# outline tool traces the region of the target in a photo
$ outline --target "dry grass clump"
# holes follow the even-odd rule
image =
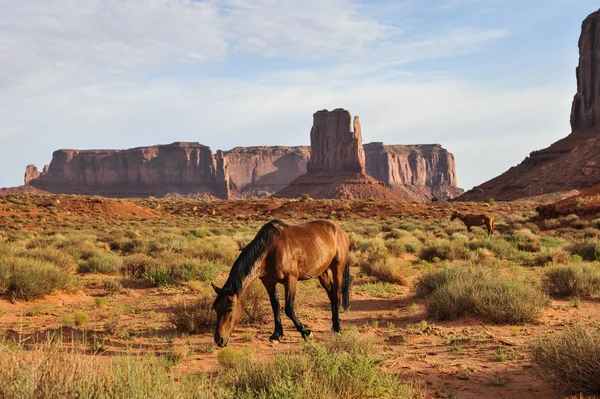
[[[549,267],[544,273],[543,287],[548,294],[559,297],[572,296],[589,297],[600,293],[600,266],[593,264],[571,264],[567,265]]]
[[[365,261],[364,259],[360,264],[360,269],[364,274],[375,277],[379,281],[403,285],[408,283],[406,276],[406,262],[400,259],[393,257],[389,257],[383,254],[370,254]]]
[[[169,310],[168,319],[176,328],[179,333],[198,333],[211,331],[214,327],[216,323],[216,314],[212,308],[214,297],[207,292],[202,294],[196,299],[190,302],[183,301],[175,305]]]
[[[425,392],[408,384],[401,384],[396,377],[379,371],[371,353],[372,343],[351,332],[345,337],[333,337],[322,346],[314,343],[306,344],[302,353],[277,355],[273,361],[258,361],[250,359],[246,356],[239,356],[237,361],[231,363],[228,370],[223,373],[228,382],[225,397],[230,398],[376,398],[424,398]]]
[[[18,349],[14,351],[0,350],[0,360],[4,365],[0,370],[0,397],[29,399],[46,398],[79,398],[83,399],[104,398],[128,398],[132,399],[153,398],[219,398],[218,389],[207,377],[199,378],[184,377],[181,382],[176,382],[168,364],[160,359],[151,356],[143,357],[118,357],[107,362],[97,359],[60,351],[58,348],[49,347],[44,350],[26,351]]]
[[[257,324],[266,322],[271,314],[271,308],[268,294],[262,283],[256,280],[247,289],[242,299],[242,307],[244,311],[242,322],[246,324]]]
[[[420,258],[429,262],[443,260],[448,260],[465,259],[468,255],[468,250],[464,242],[460,240],[452,241],[443,238],[439,239],[429,240],[421,250],[419,254]]]
[[[455,319],[468,314],[477,314],[493,323],[499,324],[503,323],[516,324],[537,320],[543,309],[549,302],[543,293],[531,286],[503,275],[498,269],[483,265],[457,265],[451,268],[447,267],[424,274],[419,280],[416,287],[418,295],[425,298],[426,307],[430,316],[435,317],[439,320]]]
[[[23,258],[12,256],[0,257],[0,292],[11,292],[15,299],[22,299],[29,300],[40,298],[57,290],[69,289],[72,285],[72,281],[71,277],[65,270],[54,264],[49,262],[28,258]]]
[[[580,393],[594,395],[600,395],[600,332],[596,329],[577,325],[568,328],[561,333],[540,338],[534,341],[531,347],[531,358],[536,374],[543,380],[558,385],[565,393]]]

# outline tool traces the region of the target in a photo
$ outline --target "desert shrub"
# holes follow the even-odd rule
[[[119,293],[123,291],[123,287],[120,281],[113,279],[107,279],[103,281],[104,285],[104,288],[108,296],[109,295],[114,295]]]
[[[572,243],[566,246],[565,249],[572,254],[575,254],[581,256],[583,260],[592,261],[600,260],[600,240],[594,239],[585,239],[584,241],[580,241]]]
[[[168,319],[176,328],[179,333],[198,333],[212,331],[216,322],[216,313],[211,309],[215,298],[206,293],[204,293],[194,300],[190,302],[181,302],[175,305],[169,310]]]
[[[422,248],[419,254],[419,258],[431,262],[436,258],[443,260],[455,260],[455,254],[451,245],[451,241],[444,239],[437,239],[431,241]]]
[[[98,249],[94,243],[84,238],[78,237],[70,237],[63,241],[58,242],[56,245],[57,248],[69,254],[76,259],[88,259],[97,253]]]
[[[540,338],[534,341],[531,347],[531,360],[537,376],[543,380],[559,386],[563,391],[574,394],[580,393],[592,395],[600,395],[600,332],[596,329],[578,325],[568,328],[561,333]]]
[[[264,323],[269,317],[271,313],[271,308],[268,294],[262,283],[255,281],[247,289],[242,299],[242,307],[244,311],[243,322],[247,324],[251,324]]]
[[[145,254],[133,254],[123,258],[123,265],[121,269],[121,273],[125,276],[131,278],[135,278],[139,279],[144,278],[148,270],[158,265],[158,262],[153,258]]]
[[[121,257],[111,252],[101,251],[79,264],[78,271],[80,273],[90,273],[113,274],[118,274],[121,270],[123,266],[123,261]]]
[[[73,315],[74,325],[77,326],[83,326],[88,323],[89,319],[89,315],[87,313],[80,311],[75,311]]]
[[[537,319],[548,302],[547,298],[538,290],[521,282],[502,275],[497,269],[483,265],[474,266],[470,265],[458,265],[452,268],[446,267],[424,274],[418,281],[416,289],[418,295],[425,298],[425,302],[429,315],[441,320],[450,319],[456,319],[467,314],[477,314],[494,323],[520,323],[532,321]]]
[[[30,352],[22,350],[0,353],[0,360],[7,366],[0,368],[0,397],[29,399],[46,398],[78,398],[82,399],[103,398],[129,398],[133,399],[150,398],[210,399],[219,397],[218,388],[207,378],[192,378],[188,375],[177,382],[170,370],[170,365],[161,359],[153,356],[119,356],[108,361],[62,352],[52,346],[43,351]]]
[[[530,259],[526,261],[526,265],[537,266],[545,266],[551,263],[559,264],[563,264],[568,263],[569,259],[569,255],[566,251],[561,248],[555,249],[543,247],[540,252],[536,254]]]
[[[360,263],[360,270],[367,275],[375,277],[377,280],[390,283],[405,285],[407,284],[406,273],[404,262],[397,258],[392,258],[384,255],[372,254],[366,258],[366,260]]]
[[[46,248],[38,248],[30,249],[18,254],[20,256],[52,263],[64,270],[70,272],[74,270],[75,263],[73,257],[66,252],[52,247],[48,247]]]
[[[197,277],[200,281],[209,282],[214,281],[219,269],[219,268],[223,266],[215,263],[208,263],[198,267],[196,278]]]
[[[561,221],[557,219],[548,219],[544,221],[544,229],[547,230],[553,230],[559,228],[561,225]]]
[[[71,278],[67,272],[54,264],[49,262],[26,258],[20,258],[15,257],[6,259],[5,264],[10,271],[10,282],[9,289],[13,294],[13,298],[29,300],[42,297],[56,290],[66,289],[71,286]]]
[[[239,359],[229,371],[230,385],[226,388],[226,398],[366,398],[410,398],[423,397],[425,393],[406,384],[401,384],[396,377],[379,371],[374,357],[363,354],[360,350],[353,352],[337,351],[337,347],[326,342],[324,346],[313,343],[305,345],[302,353],[278,355],[271,361],[257,361],[250,359]],[[347,339],[347,348],[359,348],[363,346],[359,336]],[[351,343],[352,339],[359,343]]]
[[[565,296],[577,296],[588,297],[596,294],[600,292],[600,266],[593,264],[570,264],[568,265],[551,267],[545,270],[543,286],[545,291],[551,295],[560,297]]]
[[[519,230],[512,236],[509,238],[513,241],[517,243],[517,247],[520,251],[531,252],[536,252],[540,250],[541,246],[539,237],[529,229],[524,228]]]
[[[0,295],[8,291],[10,287],[11,281],[11,269],[5,257],[0,257]]]

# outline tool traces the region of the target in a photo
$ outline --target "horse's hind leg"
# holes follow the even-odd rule
[[[339,316],[339,296],[334,288],[332,272],[330,268],[323,273],[318,277],[320,282],[322,286],[326,291],[330,300],[332,311],[332,330],[337,333],[341,331]]]
[[[276,292],[276,283],[272,282],[268,282],[262,281],[269,295],[270,301],[272,307],[274,318],[275,327],[274,328],[274,333],[270,336],[269,341],[279,341],[281,336],[283,336],[283,329],[281,321],[280,312],[280,304]]]
[[[305,327],[298,319],[295,314],[294,305],[297,283],[297,279],[292,277],[288,277],[284,282],[286,304],[285,305],[285,312],[287,316],[291,319],[297,329],[305,340],[311,335],[311,331],[305,328]]]

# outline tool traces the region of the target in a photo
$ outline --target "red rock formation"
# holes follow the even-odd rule
[[[213,158],[211,149],[198,143],[177,143],[124,150],[56,150],[51,163],[40,175],[34,165],[26,167],[26,184],[49,192],[103,195],[120,197],[180,195],[223,198],[242,197],[267,197],[277,192],[311,168],[314,173],[322,172],[320,189],[313,193],[314,197],[324,197],[369,198],[374,197],[397,198],[399,194],[376,194],[384,185],[364,175],[364,170],[388,186],[418,200],[427,200],[435,196],[443,200],[456,195],[456,175],[452,155],[441,149],[427,149],[432,146],[384,146],[378,143],[359,145],[362,139],[359,119],[355,116],[352,130],[350,126],[351,117],[347,111],[335,110],[330,113],[322,111],[315,113],[315,125],[311,131],[318,156],[309,164],[311,148],[306,146],[290,147],[237,147],[229,151],[218,151]],[[340,181],[338,171],[345,175]],[[337,151],[323,151],[336,147]],[[335,171],[335,175],[330,175],[329,169]]]
[[[574,97],[571,113],[571,125],[573,130],[570,135],[545,149],[533,152],[520,164],[501,175],[474,188],[458,198],[458,200],[480,201],[492,198],[499,200],[514,200],[520,198],[576,189],[585,189],[600,183],[600,162],[597,157],[600,152],[600,10],[588,16],[583,22],[581,35],[579,41],[580,58],[577,70],[577,92]]]
[[[362,134],[358,116],[355,117],[352,126],[350,113],[342,109],[336,109],[330,112],[324,109],[313,114],[313,125],[310,133],[311,143],[311,157],[307,168],[309,172],[318,172],[325,171],[330,172],[365,173],[365,156],[362,144]]]
[[[381,182],[366,174],[366,167],[365,154],[362,144],[362,137],[359,119],[355,117],[352,127],[350,124],[351,118],[349,111],[339,109],[329,112],[325,110],[316,112],[313,116],[313,125],[311,131],[311,158],[308,164],[308,172],[294,180],[285,188],[273,196],[280,198],[297,198],[307,193],[311,198],[375,199],[407,199],[401,193],[388,188]]]
[[[162,145],[124,150],[95,150],[91,151],[59,150],[54,152],[52,161],[46,173],[28,183],[33,186],[44,191],[57,193],[96,194],[119,197],[128,196],[147,196],[152,195],[161,196],[172,192],[188,194],[205,193],[217,195],[216,184],[215,160],[210,148],[196,143],[174,143],[170,145]]]
[[[233,197],[267,197],[287,186],[290,182],[307,171],[307,165],[310,155],[310,148],[306,146],[292,147],[237,147],[224,153],[228,163],[230,179],[230,187]]]
[[[582,31],[579,40],[579,64],[576,69],[577,85],[577,92],[574,97],[571,114],[571,126],[573,132],[583,132],[593,130],[600,128],[600,76],[598,71],[600,71],[600,10],[589,15],[582,23]]]
[[[412,198],[424,201],[430,200],[435,197],[441,200],[449,200],[463,193],[457,186],[457,180],[454,160],[454,156],[438,144],[426,145],[383,145],[383,143],[370,143],[364,145],[366,157],[366,170],[368,174],[394,189],[403,192]]]
[[[26,186],[30,181],[38,178],[41,174],[38,169],[35,165],[29,164],[26,168],[25,174],[24,177],[24,182]]]

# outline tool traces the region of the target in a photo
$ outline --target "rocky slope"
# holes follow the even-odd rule
[[[574,97],[571,112],[571,122],[572,134],[545,149],[533,152],[520,164],[497,177],[474,188],[458,198],[458,200],[480,201],[492,198],[499,200],[511,200],[554,192],[588,188],[600,183],[600,160],[597,156],[600,152],[600,10],[586,17],[582,24],[582,30],[579,42],[579,65],[576,70],[577,82],[577,91]]]

